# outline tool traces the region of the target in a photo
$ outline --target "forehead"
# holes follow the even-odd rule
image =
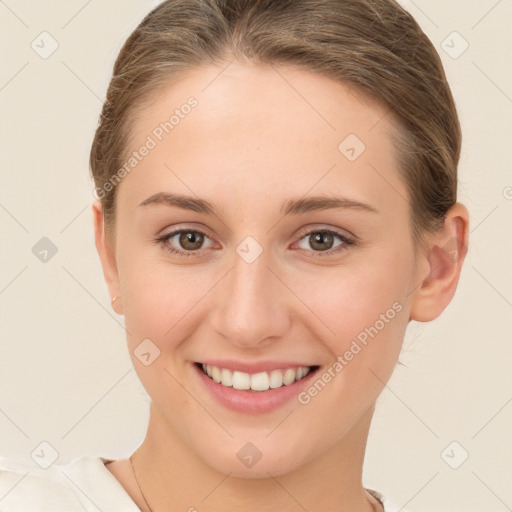
[[[149,132],[154,121],[165,121],[193,96],[197,101],[197,107],[193,109],[194,129],[223,129],[218,135],[235,133],[246,136],[248,131],[254,140],[270,130],[275,133],[281,126],[286,126],[286,132],[282,133],[280,139],[284,139],[288,133],[293,138],[302,135],[309,140],[319,139],[329,132],[337,138],[350,128],[364,138],[366,132],[371,131],[379,124],[382,131],[390,128],[392,117],[388,108],[348,82],[339,82],[324,76],[289,66],[244,64],[234,61],[222,66],[208,66],[190,69],[177,75],[167,84],[158,88],[138,112],[134,130],[140,135]],[[264,126],[268,129],[263,133],[251,130]]]
[[[338,187],[355,192],[363,185],[369,195],[382,195],[383,177],[390,183],[386,186],[405,191],[398,175],[395,151],[389,134],[396,126],[388,108],[346,84],[306,71],[287,66],[265,66],[230,62],[222,66],[213,66],[191,69],[153,95],[151,101],[137,112],[132,125],[129,153],[137,149],[151,138],[153,148],[136,166],[145,172],[133,172],[122,181],[133,182],[138,195],[159,192],[158,187],[176,187],[177,176],[185,177],[189,190],[212,191],[240,187],[259,193],[285,191],[295,187],[294,192],[304,194],[314,185],[317,192]]]

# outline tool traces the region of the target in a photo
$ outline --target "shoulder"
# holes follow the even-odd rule
[[[75,492],[68,485],[72,482],[66,479],[65,466],[54,465],[45,470],[36,464],[24,459],[16,459],[0,457],[0,482],[1,510],[6,512],[28,510],[35,512],[52,509],[58,511],[66,509],[72,511],[83,510]]]
[[[100,504],[106,505],[108,500],[113,499],[112,504],[120,503],[119,494],[123,498],[119,485],[104,464],[108,459],[97,457],[81,456],[65,464],[54,464],[45,469],[30,460],[9,458],[0,456],[0,509],[4,512],[41,512],[51,510],[55,512],[81,512],[92,510],[97,511]]]
[[[382,505],[385,512],[411,512],[403,509],[389,499],[389,498],[385,496],[380,492],[373,489],[366,488],[366,491],[378,500]]]

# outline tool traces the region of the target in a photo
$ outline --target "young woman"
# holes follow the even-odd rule
[[[30,473],[23,492],[12,491],[1,510],[208,511],[393,511],[396,507],[385,495],[362,485],[364,452],[375,403],[396,365],[409,320],[427,322],[439,316],[455,294],[467,243],[468,212],[455,198],[461,135],[456,109],[438,54],[412,17],[393,0],[167,0],[152,11],[129,37],[118,57],[89,158],[95,183],[94,220],[96,243],[114,310],[125,317],[128,347],[138,376],[151,398],[149,427],[144,441],[127,460],[82,457],[68,464]],[[3,468],[5,490],[14,482],[14,468]]]

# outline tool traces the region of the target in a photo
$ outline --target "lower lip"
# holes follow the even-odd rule
[[[317,372],[318,368],[311,371],[303,378],[288,385],[284,385],[279,388],[271,388],[266,391],[238,390],[232,387],[228,387],[216,382],[205,374],[196,364],[192,364],[193,369],[196,373],[208,391],[219,403],[225,407],[234,411],[253,414],[258,414],[272,411],[280,407],[298,395],[309,383],[311,379]]]

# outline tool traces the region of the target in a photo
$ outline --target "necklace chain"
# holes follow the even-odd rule
[[[130,456],[129,459],[135,479],[135,480],[146,505],[150,512],[153,512],[152,508],[150,507],[146,498],[141,488],[139,481],[137,477],[132,459],[132,456]],[[372,504],[372,508],[377,511],[381,511],[381,507],[379,503],[378,508],[374,508],[376,507],[376,506]]]
[[[132,456],[129,457],[129,459],[136,482],[140,492],[149,511],[152,512],[153,512],[152,508],[150,507],[146,498],[141,488],[139,481],[137,477],[132,459],[133,454]]]

